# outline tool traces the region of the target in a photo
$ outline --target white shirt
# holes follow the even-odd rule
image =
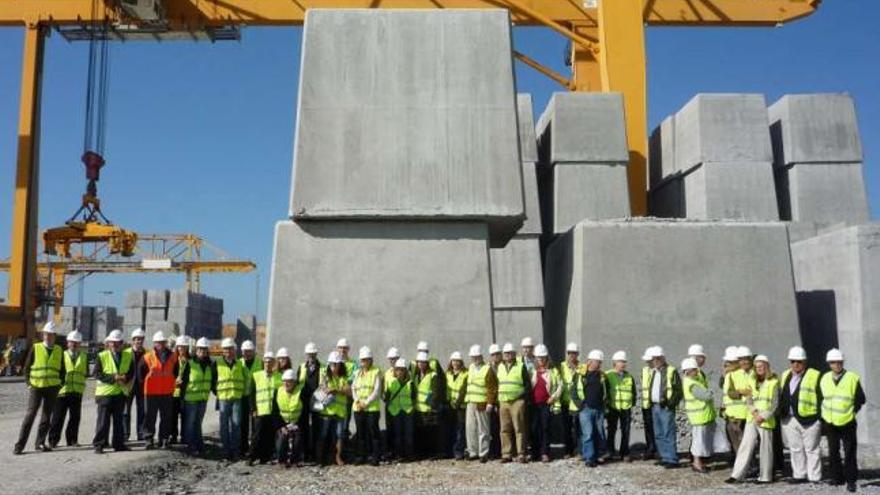
[[[651,393],[651,399],[652,403],[658,404],[662,401],[661,392],[661,388],[662,376],[658,369],[654,369],[653,372],[652,384]]]

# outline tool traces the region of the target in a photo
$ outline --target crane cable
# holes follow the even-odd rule
[[[109,88],[109,45],[107,41],[109,29],[108,19],[98,20],[98,0],[91,0],[92,17],[90,31],[86,93],[85,125],[83,153],[91,151],[103,156],[105,144],[106,124]]]

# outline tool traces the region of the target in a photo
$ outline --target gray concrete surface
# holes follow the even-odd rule
[[[631,213],[627,186],[627,171],[625,165],[584,163],[556,165],[541,175],[543,181],[548,182],[539,186],[542,196],[542,212],[545,232],[559,234],[567,231],[578,222],[587,219],[597,220],[628,217]]]
[[[540,201],[538,183],[538,175],[537,164],[533,162],[524,162],[522,165],[522,170],[524,193],[526,218],[521,228],[517,232],[518,235],[542,234],[542,220],[540,206]]]
[[[629,159],[622,94],[616,93],[594,93],[574,92],[564,93],[558,92],[553,94],[536,126],[539,156],[542,164],[553,165],[569,162],[582,163],[588,162],[606,164],[612,163],[627,164]]]
[[[146,291],[142,290],[135,290],[131,291],[126,291],[124,298],[124,308],[135,308],[144,307],[146,304]]]
[[[513,239],[503,248],[496,248],[490,249],[490,262],[493,308],[541,308],[544,304],[541,257],[539,240],[537,236],[523,237],[518,236]]]
[[[495,340],[500,346],[509,341],[519,349],[519,344],[524,337],[531,337],[537,343],[544,342],[543,321],[543,312],[541,307],[534,308],[494,309]]]
[[[775,192],[773,170],[770,162],[710,162],[699,165],[681,178],[684,191],[684,217],[699,220],[730,219],[759,221],[779,219],[778,207]]]
[[[535,128],[534,113],[531,94],[525,93],[517,94],[517,112],[521,160],[524,162],[538,162],[537,143],[537,138]]]
[[[862,163],[798,163],[776,169],[777,193],[782,217],[794,222],[813,224],[815,229],[823,229],[837,224],[856,225],[869,221],[870,216],[864,179]]]
[[[648,196],[649,206],[649,215],[653,217],[666,218],[685,218],[684,178],[679,175],[673,175],[653,187],[649,192]]]
[[[507,10],[338,10],[310,9],[305,21],[294,156],[295,165],[290,214],[295,219],[379,219],[478,220],[489,222],[493,238],[506,242],[521,225],[525,216],[519,147],[509,19]]]
[[[168,290],[147,290],[146,293],[145,307],[150,308],[161,308],[163,309],[168,307]]]
[[[673,174],[677,171],[675,158],[675,115],[670,115],[663,120],[660,125],[652,133],[649,139],[649,187],[653,188],[659,185],[663,179]]]
[[[854,103],[848,94],[802,94],[800,95],[785,95],[769,107],[768,111],[773,139],[774,153],[777,166],[799,163],[828,163],[832,162],[845,163],[862,162],[863,158],[860,136]]]
[[[486,224],[445,222],[431,223],[381,222],[285,222],[276,224],[267,328],[267,346],[272,349],[283,345],[299,350],[309,341],[317,342],[324,356],[339,337],[347,337],[355,350],[362,345],[371,345],[375,352],[383,352],[393,345],[403,349],[414,349],[419,340],[431,341],[433,353],[445,357],[456,348],[474,343],[489,344],[492,337],[492,312]]]

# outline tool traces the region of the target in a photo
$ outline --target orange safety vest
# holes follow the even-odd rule
[[[172,395],[176,385],[176,377],[174,374],[174,367],[177,362],[177,354],[172,351],[164,366],[154,350],[144,355],[143,359],[148,369],[148,372],[144,380],[144,395]]]

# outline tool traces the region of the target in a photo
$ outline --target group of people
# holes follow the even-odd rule
[[[639,381],[629,371],[626,351],[615,351],[606,369],[604,352],[592,349],[582,363],[577,343],[567,344],[564,362],[553,364],[546,346],[524,338],[518,352],[511,343],[490,345],[487,360],[480,345],[470,346],[467,363],[459,351],[451,354],[445,370],[422,341],[412,362],[403,358],[397,348],[387,350],[388,369],[380,370],[369,347],[361,347],[355,360],[346,339],[340,339],[323,364],[314,343],[305,345],[303,362],[295,368],[286,348],[266,352],[258,360],[252,341],[242,343],[240,357],[232,338],[221,341],[222,357],[211,359],[208,340],[179,337],[172,345],[160,331],[152,336],[153,349],[144,349],[144,331],[133,331],[130,346],[123,348],[123,334],[118,329],[109,333],[95,365],[97,420],[94,452],[129,450],[131,414],[135,411],[137,437],[150,449],[181,443],[196,456],[205,452],[202,423],[211,394],[216,396],[223,456],[233,462],[245,456],[250,463],[276,462],[287,467],[305,462],[336,464],[447,458],[508,462],[551,461],[551,437],[561,429],[566,455],[581,457],[589,468],[611,460],[632,461],[629,436],[635,408],[641,409],[647,447],[642,458],[671,469],[680,466],[677,440],[676,411],[686,415],[692,429],[690,452],[693,471],[705,474],[715,453],[717,417],[723,418],[726,438],[735,454],[729,483],[736,483],[748,477],[756,452],[759,460],[758,482],[771,482],[782,457],[782,437],[790,452],[791,482],[819,482],[822,478],[819,442],[824,431],[830,450],[830,483],[856,490],[856,416],[866,399],[857,374],[845,369],[843,355],[834,348],[825,356],[830,370],[824,373],[808,367],[804,349],[793,346],[788,355],[790,366],[781,376],[771,370],[769,359],[744,347],[727,347],[718,390],[710,381],[705,370],[707,356],[700,345],[692,345],[678,370],[667,361],[662,347],[647,348]],[[42,329],[42,342],[34,343],[24,365],[30,392],[28,408],[14,452],[22,453],[38,410],[42,406],[35,448],[48,452],[58,445],[66,416],[65,440],[68,446],[77,446],[81,403],[89,369],[78,331],[67,335],[65,351],[55,344],[55,327],[50,321]],[[386,428],[384,438],[379,428],[383,410]],[[356,435],[350,436],[352,416]]]

